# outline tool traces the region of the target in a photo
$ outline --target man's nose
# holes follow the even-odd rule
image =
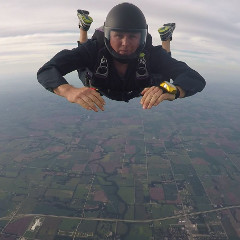
[[[129,39],[128,36],[124,36],[122,39],[122,45],[124,45],[124,46],[128,44],[129,43]]]

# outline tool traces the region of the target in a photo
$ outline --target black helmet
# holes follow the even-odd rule
[[[130,3],[123,3],[117,5],[111,9],[106,18],[104,25],[104,37],[105,45],[112,56],[118,60],[126,61],[132,59],[137,58],[138,56],[145,46],[148,26],[147,26],[145,17],[141,10],[136,6]],[[113,29],[113,31],[128,32],[137,32],[141,33],[140,45],[137,50],[133,54],[129,55],[123,55],[119,54],[115,51],[113,49],[110,44],[110,33]]]

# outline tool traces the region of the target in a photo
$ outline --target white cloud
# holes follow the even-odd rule
[[[157,30],[164,22],[177,22],[177,27],[173,35],[172,47],[173,57],[185,61],[191,66],[202,71],[211,71],[215,69],[226,71],[239,75],[239,70],[237,66],[240,61],[239,51],[240,49],[240,18],[239,16],[240,0],[213,0],[209,1],[205,0],[200,1],[192,0],[175,0],[171,1],[167,0],[155,0],[141,1],[134,0],[129,1],[137,5],[143,10],[149,25],[149,29],[153,36],[154,44],[161,44]],[[1,1],[0,6],[0,48],[1,53],[0,58],[1,63],[0,70],[1,73],[11,69],[13,64],[28,67],[30,62],[39,67],[58,51],[64,48],[71,48],[75,47],[78,34],[76,10],[79,8],[84,8],[89,10],[94,18],[94,22],[88,35],[92,35],[93,29],[103,24],[107,13],[113,6],[122,1],[118,1],[100,0],[102,1],[89,0],[84,2],[76,0],[67,1],[63,0],[21,0],[13,0],[9,1]]]

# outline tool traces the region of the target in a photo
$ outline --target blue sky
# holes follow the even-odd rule
[[[240,4],[240,0],[203,0],[199,1],[195,0],[156,0],[140,1],[134,0],[129,2],[136,4],[145,14],[149,27],[149,31],[153,37],[154,44],[161,44],[157,30],[163,23],[171,22],[175,22],[177,27],[174,33],[172,44],[172,56],[179,60],[185,61],[190,66],[198,71],[209,81],[219,80],[224,81],[235,80],[239,79],[240,71],[240,13],[239,15]],[[89,35],[91,36],[95,28],[102,25],[109,10],[115,5],[123,1],[97,0],[80,1],[74,0],[10,0],[0,2],[0,73],[1,79],[18,76],[31,73],[35,74],[38,69],[56,53],[65,48],[70,49],[76,46],[76,42],[79,34],[76,12],[77,8],[88,9],[94,19]]]

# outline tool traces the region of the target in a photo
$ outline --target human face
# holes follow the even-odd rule
[[[134,54],[138,47],[139,47],[140,43],[141,34],[140,33],[132,32],[123,32],[111,31],[110,36],[110,44],[114,51],[121,55],[129,55]]]

